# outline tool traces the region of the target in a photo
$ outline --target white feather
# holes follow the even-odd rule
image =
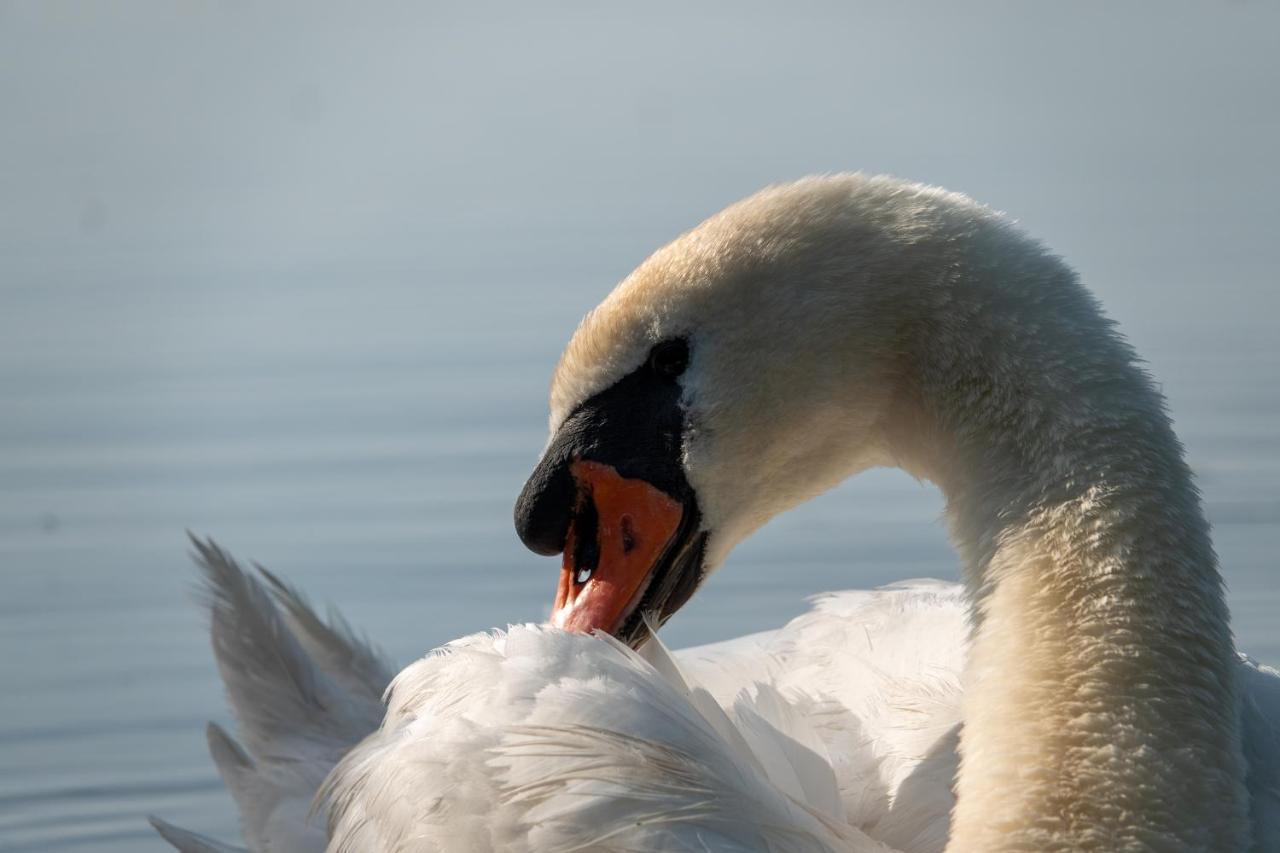
[[[967,589],[930,581],[829,596],[782,630],[672,656],[656,643],[639,655],[610,640],[527,626],[460,639],[396,676],[381,723],[377,699],[389,671],[341,619],[319,620],[299,594],[268,575],[266,588],[210,544],[196,543],[211,595],[214,647],[246,748],[212,728],[209,747],[244,815],[251,850],[319,850],[326,837],[302,806],[319,790],[331,850],[895,850],[916,853],[1046,850],[1210,850],[1280,850],[1280,675],[1234,655],[1220,575],[1196,489],[1158,391],[1072,271],[996,213],[954,194],[886,178],[839,175],[772,188],[729,208],[653,255],[582,322],[552,380],[552,425],[645,363],[657,341],[688,337],[692,359],[681,377],[681,465],[706,530],[706,571],[767,519],[874,465],[896,465],[941,486]],[[217,849],[211,842],[166,826],[164,835],[189,850]]]
[[[331,850],[476,851],[574,850],[941,851],[948,836],[966,630],[963,589],[939,581],[914,581],[871,591],[832,593],[816,600],[813,609],[779,630],[670,654],[656,639],[635,653],[607,637],[574,635],[532,624],[462,638],[402,670],[391,686],[385,720],[366,740],[317,749],[333,726],[317,725],[314,709],[299,713],[283,752],[267,752],[266,772],[218,726],[209,729],[210,752],[244,816],[249,850],[275,853]],[[275,606],[254,579],[209,544],[200,553],[218,567],[210,580],[241,592],[214,594],[215,632],[237,625],[263,643],[243,665],[274,672],[284,660],[308,673],[293,680],[314,683],[321,673],[287,629],[262,632]],[[1280,675],[1246,659],[1241,664],[1251,788],[1266,828],[1259,851],[1276,839],[1280,794]],[[188,853],[237,850],[157,821],[162,836]],[[322,792],[331,827],[308,815],[321,778],[333,771]],[[310,768],[304,772],[279,772],[295,762]],[[274,695],[236,691],[232,698]],[[353,671],[346,684],[365,683]]]

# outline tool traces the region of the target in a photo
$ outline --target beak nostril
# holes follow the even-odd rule
[[[628,554],[632,552],[638,544],[634,529],[634,524],[630,515],[625,514],[621,516],[619,525],[621,533],[621,538],[624,554]]]

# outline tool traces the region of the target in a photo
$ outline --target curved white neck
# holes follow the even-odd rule
[[[1051,258],[1011,260],[1003,268],[978,246],[972,258],[958,257],[952,282],[936,287],[927,317],[905,355],[903,386],[885,429],[888,445],[903,467],[940,484],[974,604],[974,631],[965,681],[964,728],[950,853],[1067,850],[1243,850],[1247,823],[1234,679],[1234,656],[1220,579],[1199,498],[1158,394],[1070,272]]]

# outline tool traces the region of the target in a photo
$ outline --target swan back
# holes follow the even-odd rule
[[[727,709],[683,673],[673,658],[655,642],[641,656],[607,637],[569,634],[543,626],[526,625],[464,638],[406,668],[393,682],[385,724],[338,765],[324,792],[332,817],[333,850],[406,849],[441,851],[702,850],[778,851],[883,850],[880,846],[845,824],[834,777],[820,739],[774,690],[763,686],[739,694]]]
[[[214,646],[246,747],[215,725],[208,730],[211,753],[242,814],[248,850],[281,853],[379,849],[447,851],[594,849],[694,849],[940,853],[948,840],[960,708],[959,677],[968,650],[964,592],[956,585],[916,580],[877,590],[828,594],[782,629],[670,654],[656,641],[635,653],[604,637],[574,635],[531,625],[467,637],[409,666],[396,681],[381,728],[377,684],[387,669],[380,656],[335,614],[321,621],[299,593],[268,574],[258,581],[210,543],[198,543],[211,608]],[[1280,675],[1245,658],[1239,666],[1256,850],[1271,850],[1280,840]],[[185,853],[244,853],[242,849],[156,821],[160,834]],[[331,840],[313,800],[321,781],[344,753],[323,794],[334,834]]]

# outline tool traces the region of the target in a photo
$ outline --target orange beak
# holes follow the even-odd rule
[[[613,467],[597,462],[579,460],[572,463],[569,470],[578,486],[579,504],[568,531],[552,620],[554,625],[575,632],[603,631],[616,634],[644,596],[656,564],[678,532],[685,510],[681,503],[643,480],[623,478]]]

